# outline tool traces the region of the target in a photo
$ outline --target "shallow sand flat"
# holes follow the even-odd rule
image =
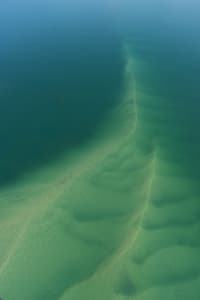
[[[111,248],[115,248],[115,243],[110,241],[110,246],[106,246],[106,240],[110,239],[109,230],[113,233],[112,218],[116,219],[116,223],[121,214],[120,206],[113,212],[112,202],[107,202],[108,198],[120,193],[113,191],[102,191],[91,181],[99,178],[98,171],[104,163],[105,158],[121,147],[122,141],[128,138],[129,132],[134,125],[134,118],[124,119],[127,106],[134,107],[131,93],[125,97],[108,122],[99,134],[98,138],[69,157],[64,157],[53,165],[40,170],[33,174],[29,174],[15,184],[2,188],[0,192],[1,200],[1,227],[0,236],[1,242],[0,263],[0,279],[2,290],[2,295],[8,299],[56,299],[66,287],[72,285],[92,272],[97,264],[107,255]],[[85,226],[83,221],[91,218],[100,222],[94,226]],[[94,237],[99,229],[99,238]],[[105,196],[105,204],[100,202]],[[117,242],[118,238],[117,234],[113,239]],[[108,219],[101,223],[101,219]],[[107,230],[107,237],[104,236]]]
[[[123,178],[130,176],[130,188],[127,184],[125,190],[130,192],[131,201],[136,206],[128,208],[130,212],[125,221],[126,230],[120,243],[109,257],[103,261],[94,274],[79,284],[67,290],[61,299],[66,300],[79,299],[100,299],[113,300],[130,299],[136,300],[185,299],[199,299],[200,295],[199,283],[200,273],[200,245],[199,241],[200,227],[199,219],[200,215],[199,192],[198,176],[188,171],[188,167],[195,169],[194,164],[186,158],[189,154],[194,153],[193,146],[187,136],[187,131],[182,122],[170,124],[162,120],[170,120],[173,116],[175,103],[169,104],[166,100],[145,91],[137,80],[137,72],[150,72],[151,68],[147,63],[134,60],[133,64],[136,84],[136,92],[135,96],[137,113],[137,121],[134,134],[130,138],[127,156],[116,163],[119,167],[115,171],[115,178],[119,175],[123,187]],[[159,110],[159,119],[155,118],[157,106]],[[127,208],[127,203],[123,194],[123,203]],[[106,186],[110,178],[106,177]],[[123,175],[119,174],[120,170],[124,171]],[[124,168],[120,169],[120,161]],[[153,111],[148,108],[154,106]],[[195,147],[200,147],[197,142]],[[171,130],[176,127],[175,131]],[[175,149],[179,151],[177,154]]]
[[[174,132],[175,125],[164,120],[174,120],[174,104],[169,104],[160,94],[148,89],[147,82],[151,75],[151,65],[135,57],[131,47],[125,47],[126,66],[125,71],[125,94],[121,103],[93,141],[68,157],[64,157],[50,166],[28,175],[12,186],[8,186],[0,191],[1,202],[0,257],[0,292],[3,299],[59,300],[120,300],[124,299],[143,300],[186,300],[190,298],[195,300],[200,298],[199,280],[200,268],[199,242],[200,226],[199,220],[200,212],[198,179],[188,173],[189,164],[187,158],[188,152],[180,151],[183,144],[189,145],[182,122]],[[179,157],[174,150],[175,145],[179,152]],[[12,199],[8,207],[6,199]]]

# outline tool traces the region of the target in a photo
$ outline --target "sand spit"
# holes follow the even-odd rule
[[[1,202],[0,257],[0,293],[5,300],[47,300],[87,300],[120,300],[124,299],[143,300],[187,300],[190,296],[192,300],[200,299],[200,279],[199,241],[200,225],[199,221],[200,211],[199,197],[200,193],[197,180],[188,176],[182,160],[173,155],[174,139],[176,133],[177,148],[181,145],[184,132],[175,131],[171,139],[171,130],[165,120],[173,114],[173,105],[166,110],[165,100],[144,89],[145,83],[137,79],[150,74],[150,66],[145,62],[136,59],[130,45],[124,48],[126,64],[125,73],[125,94],[121,102],[96,138],[88,145],[67,157],[63,157],[51,166],[29,175],[15,185],[0,191]]]
[[[175,145],[180,148],[184,134],[184,127],[181,133],[179,129],[171,134],[171,129],[167,129],[168,124],[162,120],[170,119],[174,114],[174,105],[169,105],[166,100],[146,91],[137,78],[137,74],[150,73],[150,67],[147,62],[134,60],[134,53],[128,47],[129,68],[132,67],[132,80],[134,88],[135,118],[136,122],[133,131],[117,153],[113,153],[111,157],[107,157],[104,170],[98,173],[98,179],[93,178],[93,183],[98,184],[98,188],[104,190],[112,190],[112,194],[104,198],[112,202],[110,210],[118,210],[118,222],[112,221],[112,237],[109,230],[109,239],[106,245],[115,240],[117,230],[117,238],[115,246],[97,268],[95,273],[70,289],[66,289],[65,294],[59,299],[66,300],[73,300],[79,298],[101,300],[99,299],[112,300],[132,299],[137,300],[157,300],[164,299],[168,300],[187,299],[191,297],[196,300],[200,298],[200,275],[199,244],[198,237],[200,232],[199,213],[200,212],[198,179],[191,178],[183,161],[173,156]],[[156,119],[157,107],[159,112]],[[174,137],[176,133],[176,145]],[[111,214],[107,218],[113,218]],[[180,154],[184,156],[184,152]]]

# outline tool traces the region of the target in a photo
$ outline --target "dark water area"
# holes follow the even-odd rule
[[[0,31],[1,40],[0,57],[0,138],[1,142],[0,153],[0,183],[5,183],[18,178],[22,174],[54,159],[59,155],[82,145],[92,138],[109,112],[119,99],[122,84],[123,64],[121,52],[121,47],[118,34],[102,8],[102,5],[97,6],[67,4],[59,2],[55,5],[44,1],[32,3],[28,6],[25,2],[21,1],[17,4],[1,4],[1,21],[2,25]]]
[[[168,114],[168,109],[162,112],[169,123],[166,130],[172,142],[177,139],[176,132],[183,139],[190,139],[191,143],[186,146],[190,149],[190,154],[200,151],[199,136],[199,123],[200,103],[199,98],[200,58],[200,45],[198,37],[200,26],[198,19],[199,4],[194,0],[189,4],[178,1],[161,2],[155,0],[148,4],[146,0],[132,2],[128,0],[123,3],[110,1],[86,1],[82,3],[78,1],[70,2],[58,1],[56,5],[51,1],[37,1],[28,3],[22,1],[1,4],[1,24],[0,35],[1,39],[0,58],[0,137],[1,141],[0,160],[1,169],[0,182],[5,182],[18,177],[27,170],[34,168],[55,158],[60,154],[83,144],[91,138],[109,112],[119,99],[122,83],[123,72],[122,47],[125,40],[133,45],[135,57],[151,64],[151,76],[144,70],[137,74],[139,81],[143,82],[145,88],[156,97],[164,97],[167,106],[172,106],[173,113]],[[181,150],[184,145],[180,144]]]

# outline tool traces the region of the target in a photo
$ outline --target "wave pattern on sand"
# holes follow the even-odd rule
[[[173,112],[168,103],[150,93],[142,86],[138,77],[142,72],[147,76],[150,68],[146,63],[135,59],[130,47],[125,47],[126,67],[125,77],[126,89],[125,97],[103,129],[99,141],[95,141],[70,158],[64,158],[50,167],[43,170],[0,192],[1,201],[0,260],[0,288],[3,297],[8,300],[47,300],[75,300],[79,299],[96,300],[123,300],[127,299],[138,300],[185,300],[189,298],[196,300],[200,298],[200,262],[199,257],[200,211],[198,182],[183,172],[183,161],[172,151],[171,132],[165,121]],[[172,137],[173,142],[176,133],[176,139],[182,143],[183,137],[178,128]],[[10,206],[4,204],[8,199],[12,199]]]

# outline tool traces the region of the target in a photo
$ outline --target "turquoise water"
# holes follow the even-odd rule
[[[200,8],[197,2],[145,0],[106,1],[37,1],[28,3],[20,1],[0,4],[1,35],[0,58],[0,270],[0,296],[6,300],[75,300],[79,299],[104,300],[199,300],[200,296],[200,188],[199,184],[200,174],[200,120],[199,82],[200,66],[200,45],[198,37]]]

